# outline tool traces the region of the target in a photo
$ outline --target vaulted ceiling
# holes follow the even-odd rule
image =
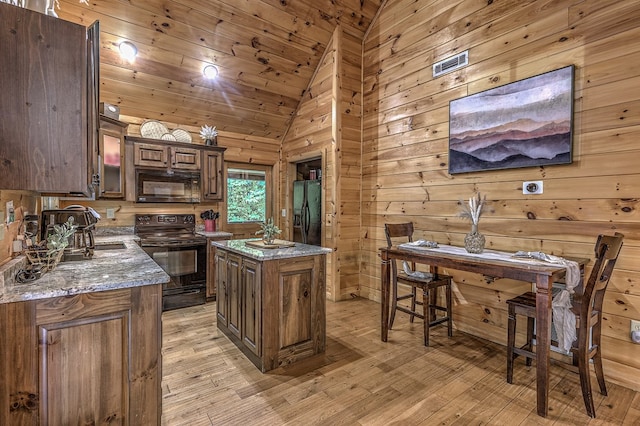
[[[219,130],[278,139],[282,137],[292,116],[303,96],[336,26],[341,25],[345,31],[362,38],[384,0],[90,0],[88,5],[75,0],[59,0],[58,14],[60,18],[88,26],[97,19],[100,23],[100,101],[119,105],[122,115],[196,126],[205,124],[217,126]],[[139,53],[133,64],[119,57],[118,45],[123,40],[134,42]],[[220,73],[216,80],[207,80],[201,72],[206,64],[216,64]]]

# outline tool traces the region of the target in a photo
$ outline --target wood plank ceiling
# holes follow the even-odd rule
[[[88,5],[74,0],[59,0],[58,14],[60,18],[88,26],[96,20],[100,22],[101,47],[100,52],[100,101],[120,105],[122,115],[196,126],[207,124],[216,126],[222,131],[281,139],[294,112],[300,102],[336,26],[340,23],[347,32],[362,38],[384,0],[175,0],[89,0]],[[133,64],[123,60],[118,54],[118,44],[125,40],[133,42],[139,53]],[[213,81],[204,78],[202,70],[206,64],[216,64],[221,74]]]

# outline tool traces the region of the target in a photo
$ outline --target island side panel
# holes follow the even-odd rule
[[[264,303],[263,318],[264,370],[266,371],[296,362],[301,359],[323,352],[325,348],[326,337],[325,296],[324,255],[298,257],[265,262],[263,288],[263,299]]]

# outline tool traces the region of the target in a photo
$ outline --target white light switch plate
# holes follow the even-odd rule
[[[107,208],[106,211],[106,218],[109,219],[115,219],[115,208]]]

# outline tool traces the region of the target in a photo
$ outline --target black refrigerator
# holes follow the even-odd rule
[[[293,241],[317,246],[321,245],[321,180],[302,180],[293,182]]]

